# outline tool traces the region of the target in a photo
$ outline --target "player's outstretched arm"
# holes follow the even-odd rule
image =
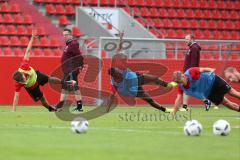
[[[200,67],[200,72],[214,72],[215,70],[215,68],[204,68]]]
[[[181,105],[183,97],[183,94],[178,94],[176,99],[175,100],[174,108],[173,113],[174,117],[175,116],[177,111],[178,111],[178,109]]]
[[[16,106],[18,105],[19,97],[19,92],[15,92],[14,95],[13,103],[12,107],[12,111],[15,112],[16,110]]]
[[[27,60],[29,60],[30,54],[30,52],[32,48],[33,42],[35,37],[37,37],[37,30],[33,30],[32,33],[32,35],[28,44],[26,51],[24,55],[24,59]]]

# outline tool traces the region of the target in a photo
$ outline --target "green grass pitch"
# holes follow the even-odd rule
[[[236,112],[223,108],[216,110],[212,109],[207,113],[202,106],[193,108],[191,113],[192,119],[197,119],[203,124],[203,131],[200,137],[188,137],[183,134],[183,126],[190,113],[179,113],[183,116],[176,120],[168,119],[157,111],[149,107],[118,107],[110,113],[96,119],[89,121],[89,131],[85,134],[75,134],[70,129],[70,122],[62,121],[57,118],[54,113],[50,113],[42,107],[18,107],[15,113],[11,112],[9,106],[0,106],[0,159],[15,160],[40,160],[44,159],[49,160],[64,160],[69,159],[73,160],[78,159],[93,160],[97,159],[104,160],[131,160],[135,159],[140,160],[157,160],[161,159],[166,160],[192,159],[197,160],[240,160],[240,114]],[[212,124],[219,119],[226,119],[231,125],[232,129],[230,135],[224,137],[212,135]],[[92,109],[88,106],[87,110]]]

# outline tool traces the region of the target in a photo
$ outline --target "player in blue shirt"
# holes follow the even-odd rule
[[[113,94],[110,97],[110,101],[107,108],[107,111],[109,111],[116,93],[117,91],[120,96],[131,97],[138,97],[142,99],[148,103],[153,107],[164,112],[168,113],[172,111],[173,110],[164,107],[154,101],[148,93],[146,93],[142,87],[142,85],[147,84],[153,84],[165,87],[171,88],[176,86],[178,85],[174,82],[168,83],[155,76],[147,74],[141,74],[134,72],[129,69],[119,70],[121,69],[115,68],[110,68],[109,70],[109,74],[111,77],[111,82]]]
[[[174,113],[175,115],[178,109],[181,104],[181,100],[183,95],[183,92],[188,95],[192,96],[199,99],[203,101],[207,110],[209,110],[212,101],[215,105],[217,105],[222,104],[227,107],[231,109],[236,111],[240,111],[240,106],[237,104],[228,100],[225,96],[227,93],[232,96],[236,98],[240,99],[240,92],[239,92],[234,89],[225,81],[217,75],[214,73],[215,69],[209,68],[204,68],[194,67],[189,69],[183,74],[182,72],[178,71],[174,72],[173,75],[173,81],[179,84],[178,92],[179,92],[177,97],[175,101],[174,110],[173,114]]]

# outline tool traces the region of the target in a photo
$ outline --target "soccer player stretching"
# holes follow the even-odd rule
[[[49,82],[49,83],[56,84],[63,84],[63,82],[59,79],[55,77],[50,77],[38,71],[36,71],[30,66],[29,61],[30,53],[32,46],[34,38],[37,37],[36,32],[36,30],[33,30],[31,38],[29,42],[22,62],[19,69],[13,73],[13,78],[16,82],[15,87],[15,91],[13,103],[13,111],[16,111],[16,107],[18,104],[19,98],[19,94],[21,87],[22,89],[23,86],[35,102],[36,101],[40,100],[43,106],[47,108],[50,112],[55,110],[47,101],[42,92],[40,89],[40,85],[42,86]],[[69,81],[65,83],[71,85],[71,83],[76,83],[73,81]]]
[[[214,73],[215,69],[209,68],[204,68],[194,67],[189,69],[183,74],[182,72],[178,71],[174,72],[173,75],[173,81],[179,84],[178,94],[176,100],[175,99],[174,112],[173,112],[175,115],[181,103],[182,95],[183,97],[183,92],[187,94],[188,95],[195,97],[203,101],[207,110],[209,110],[212,101],[215,105],[217,105],[222,104],[227,107],[231,109],[236,111],[240,111],[240,106],[237,104],[228,100],[225,96],[227,93],[232,96],[237,98],[240,99],[240,92],[239,92],[234,89],[226,82],[224,80]]]
[[[108,112],[111,106],[116,93],[117,91],[121,96],[132,97],[138,97],[142,99],[148,103],[153,107],[157,109],[167,113],[171,112],[171,109],[166,108],[162,106],[153,100],[148,93],[146,93],[142,87],[142,85],[149,84],[153,84],[165,87],[171,88],[176,86],[177,84],[174,82],[168,83],[155,76],[147,74],[141,74],[134,72],[129,69],[121,70],[117,68],[110,68],[109,70],[109,74],[111,77],[111,81],[113,94],[111,94],[109,104],[108,102],[107,111]]]

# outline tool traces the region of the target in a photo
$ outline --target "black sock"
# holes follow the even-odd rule
[[[187,107],[187,104],[183,104],[182,108],[187,109],[188,105]]]
[[[80,100],[78,101],[77,102],[77,107],[78,109],[82,109],[82,101]]]
[[[64,101],[60,101],[55,107],[57,109],[58,108],[62,108],[64,104]]]
[[[240,105],[239,108],[238,112],[240,112]]]
[[[160,110],[164,112],[166,111],[166,108],[161,106],[159,109]]]

